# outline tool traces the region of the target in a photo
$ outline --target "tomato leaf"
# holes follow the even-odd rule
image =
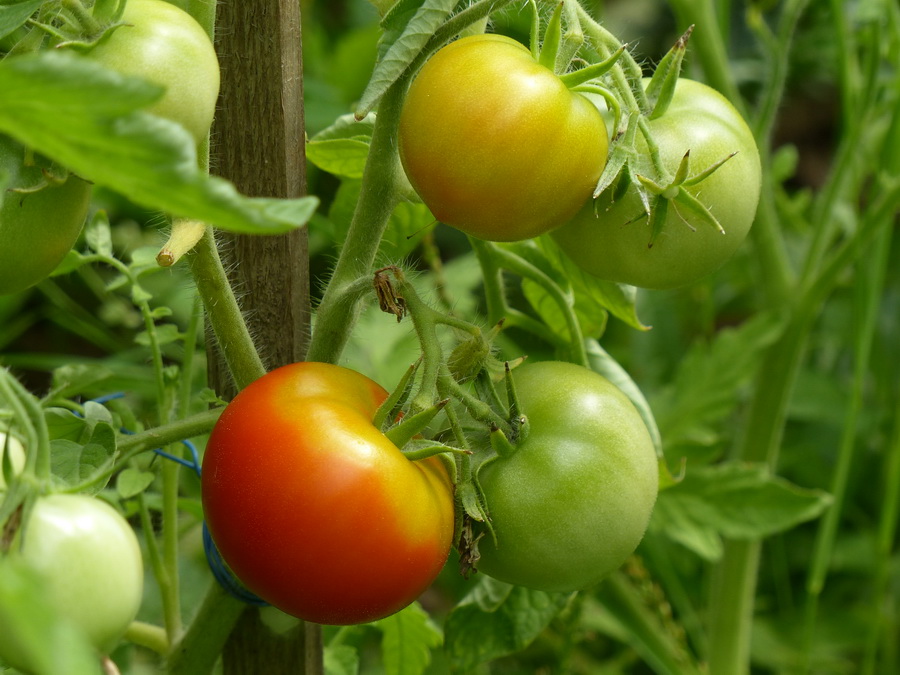
[[[711,446],[718,440],[719,432],[716,425],[735,410],[742,391],[756,371],[763,349],[778,337],[783,323],[777,317],[762,313],[739,327],[721,330],[711,343],[697,342],[681,361],[672,383],[650,400],[664,444],[668,447],[675,445],[698,445]]]
[[[135,496],[143,492],[152,484],[155,479],[155,474],[151,472],[147,472],[132,468],[125,468],[118,476],[116,483],[116,488],[118,493],[124,500]]]
[[[111,463],[115,450],[115,433],[109,423],[99,422],[95,426],[87,444],[81,445],[69,440],[51,440],[51,469],[53,476],[66,486],[75,486],[91,479]],[[106,481],[102,481],[92,486],[90,493],[95,494],[104,488]]]
[[[520,651],[532,642],[566,605],[572,594],[536,591],[508,584],[483,576],[474,589],[463,598],[451,612],[445,622],[445,649],[452,668],[462,672],[471,672],[480,664],[495,658]]]
[[[332,125],[313,136],[306,145],[306,154],[307,160],[324,171],[343,178],[360,179],[363,174],[373,130],[375,115],[371,113],[358,122],[353,115],[342,115]]]
[[[60,163],[82,177],[119,192],[144,207],[162,210],[176,216],[201,220],[232,231],[246,233],[282,233],[306,223],[319,203],[314,196],[288,200],[244,197],[229,182],[200,171],[193,138],[181,125],[137,110],[158,98],[161,88],[134,78],[128,78],[70,53],[42,52],[0,60],[0,130]]]
[[[358,675],[359,671],[359,656],[358,652],[353,646],[339,644],[337,645],[326,645],[323,650],[323,663],[326,675]]]
[[[684,480],[660,493],[654,514],[654,529],[685,545],[708,560],[716,560],[721,554],[720,536],[740,540],[756,540],[784,531],[819,516],[831,503],[831,496],[823,491],[801,488],[780,477],[772,475],[766,466],[729,463],[687,470]],[[704,537],[706,542],[698,546]]]
[[[0,38],[7,36],[23,25],[34,12],[43,4],[44,0],[9,0],[0,7]]]
[[[417,675],[423,672],[431,660],[431,650],[439,646],[442,640],[441,632],[418,603],[415,602],[399,612],[376,622],[375,626],[382,632],[382,659],[386,675]]]
[[[362,117],[375,108],[379,99],[407,68],[419,54],[439,26],[445,22],[457,4],[457,0],[425,0],[411,18],[397,37],[390,44],[382,43],[387,47],[377,64],[368,85],[362,95],[356,111],[357,118]],[[391,35],[386,33],[387,39]]]

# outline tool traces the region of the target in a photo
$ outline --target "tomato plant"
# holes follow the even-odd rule
[[[6,174],[8,181],[0,206],[0,295],[9,294],[23,290],[46,278],[62,260],[78,238],[90,205],[91,185],[76,177],[54,178],[48,163],[36,158],[26,164],[26,150],[8,137],[0,135],[0,176]]]
[[[658,480],[657,460],[652,441],[641,417],[626,396],[601,375],[577,365],[563,362],[528,363],[512,371],[521,410],[528,421],[527,432],[510,453],[488,460],[480,467],[478,478],[497,539],[488,534],[480,540],[478,570],[500,580],[538,590],[569,591],[590,587],[622,564],[641,542],[656,500]]]
[[[380,386],[357,372],[330,364],[304,362],[277,368],[243,389],[223,412],[212,433],[203,459],[202,496],[208,527],[223,559],[247,588],[285,612],[319,624],[351,624],[374,620],[401,610],[425,590],[445,564],[454,528],[452,487],[446,470],[438,458],[410,462],[371,421],[387,394]]]
[[[588,200],[571,222],[553,232],[553,237],[565,253],[584,270],[600,278],[647,288],[662,289],[686,285],[712,272],[730,258],[745,238],[754,220],[761,187],[760,158],[753,135],[743,118],[723,96],[709,86],[680,77],[667,112],[648,123],[664,166],[674,176],[685,154],[689,152],[689,165],[695,174],[725,160],[713,173],[695,184],[681,188],[700,201],[721,224],[723,232],[674,199],[669,201],[661,231],[654,237],[636,186],[631,183],[623,196],[617,198],[615,186],[603,192],[597,200]],[[639,138],[638,150],[642,152],[639,174],[653,176],[654,172],[646,144]],[[677,186],[660,198],[661,203],[678,193]]]
[[[128,0],[121,21],[125,23],[103,38],[89,53],[90,58],[116,71],[146,79],[165,88],[165,92],[160,99],[146,109],[150,112],[179,123],[187,129],[198,142],[205,139],[213,120],[220,82],[219,66],[214,48],[206,33],[190,14],[163,0]]]
[[[39,574],[52,606],[84,634],[95,648],[102,653],[107,653],[114,647],[136,615],[141,603],[143,591],[143,567],[141,549],[134,531],[126,520],[110,505],[98,499],[84,495],[55,494],[38,498],[29,517],[11,544],[9,556],[22,562]],[[17,644],[6,640],[7,631],[0,631],[0,658],[12,665],[28,671],[27,657],[22,655]]]
[[[25,463],[25,453],[23,444],[15,435],[0,431],[0,462],[8,461],[11,470],[14,475],[20,473]],[[0,493],[5,490],[7,486],[2,467],[2,463],[0,463]]]
[[[536,61],[526,47],[509,38],[491,33],[462,38],[441,49],[421,69],[410,87],[399,121],[399,154],[410,182],[436,219],[481,239],[497,241],[516,241],[536,236],[567,222],[591,194],[606,162],[607,134],[604,121],[595,107],[581,95],[572,91],[550,70]]]

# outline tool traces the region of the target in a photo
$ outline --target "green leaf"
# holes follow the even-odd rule
[[[46,51],[0,60],[0,130],[89,180],[123,194],[144,207],[161,210],[178,217],[193,218],[240,233],[281,233],[306,223],[318,205],[318,199],[311,197],[289,200],[242,197],[230,182],[200,172],[193,138],[180,125],[137,110],[159,97],[160,88],[138,79],[125,77],[70,53]]]
[[[118,476],[116,483],[116,490],[123,499],[127,499],[135,496],[143,492],[152,484],[155,479],[155,474],[132,468],[125,468]]]
[[[709,541],[712,533],[736,540],[757,540],[788,530],[801,523],[817,517],[831,504],[831,496],[822,491],[801,488],[780,477],[771,475],[765,466],[729,463],[688,470],[683,480],[660,494],[653,517],[661,520],[655,524],[657,530],[691,548],[700,555],[708,559],[719,547]],[[682,527],[687,535],[682,536]]]
[[[418,55],[440,25],[444,23],[451,14],[458,0],[425,0],[397,38],[388,48],[377,64],[368,85],[362,95],[355,116],[360,117],[374,109],[382,95],[400,76]]]
[[[483,576],[474,589],[461,600],[448,616],[445,623],[445,647],[451,667],[462,672],[470,672],[481,663],[522,650],[532,642],[568,603],[572,594],[535,591],[503,583]]]
[[[424,672],[431,660],[431,650],[440,645],[442,637],[441,633],[418,603],[413,603],[401,611],[375,623],[376,627],[382,632],[382,658],[386,675],[419,675]]]
[[[343,178],[358,179],[362,177],[371,140],[375,117],[374,113],[366,116],[363,120],[357,121],[353,115],[342,115],[330,126],[312,137],[306,145],[306,159],[324,171]]]
[[[326,675],[357,675],[359,671],[359,656],[358,652],[354,647],[347,645],[325,645],[323,652],[323,664]]]
[[[64,486],[73,486],[89,480],[111,464],[115,450],[115,433],[109,423],[99,422],[94,428],[88,443],[84,445],[68,440],[51,440],[51,472]],[[105,482],[100,482],[92,487],[91,493],[95,494],[105,487]]]
[[[178,327],[174,324],[163,324],[155,327],[156,338],[159,345],[169,344],[178,341],[183,338],[183,334],[179,333]],[[147,331],[142,331],[135,336],[135,343],[145,346],[149,346],[150,342],[150,338]]]
[[[113,257],[113,252],[111,230],[109,222],[105,212],[100,211],[90,220],[85,229],[85,240],[90,250],[104,256]]]
[[[764,348],[777,338],[783,325],[779,318],[768,314],[760,314],[739,327],[721,330],[711,343],[697,342],[681,361],[672,384],[651,401],[665,446],[686,443],[712,444],[719,437],[715,425],[735,410],[743,388],[748,384],[757,370]]]
[[[51,388],[55,396],[59,398],[71,398],[77,395],[95,387],[96,385],[113,377],[115,373],[107,367],[94,364],[76,364],[67,365],[54,369],[52,376],[52,383]]]
[[[44,0],[5,0],[0,6],[0,38],[5,37],[13,32],[25,23],[38,8],[43,4]]]

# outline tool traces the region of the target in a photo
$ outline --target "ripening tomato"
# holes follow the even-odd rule
[[[381,387],[360,373],[328,363],[302,362],[278,368],[250,384],[227,406],[210,436],[202,464],[202,499],[207,525],[224,562],[250,591],[287,613],[315,623],[341,625],[371,621],[392,614],[415,600],[433,582],[448,557],[454,526],[454,491],[446,469],[438,457],[411,462],[371,421],[387,394]]]
[[[595,201],[589,199],[571,221],[551,234],[557,244],[582,269],[602,279],[653,289],[669,289],[689,284],[716,270],[731,257],[746,237],[755,217],[761,186],[761,169],[759,153],[751,130],[738,112],[725,97],[706,85],[684,78],[679,78],[669,109],[660,117],[648,122],[664,166],[674,175],[686,152],[690,152],[689,158],[692,175],[701,172],[721,161],[726,160],[715,172],[696,184],[683,188],[709,210],[722,226],[724,234],[676,201],[669,202],[663,227],[651,246],[652,232],[635,186],[631,185],[621,198],[614,199],[614,189],[608,189]],[[637,173],[653,177],[654,171],[642,137],[638,148],[644,150]]]
[[[199,142],[206,138],[213,120],[220,84],[220,74],[218,60],[212,43],[204,30],[191,15],[165,0],[128,0],[121,21],[126,24],[116,29],[88,52],[88,58],[124,74],[140,77],[166,88],[161,99],[148,107],[146,111],[182,124]]]
[[[628,398],[604,377],[584,367],[565,362],[533,362],[512,371],[521,410],[528,421],[528,432],[509,454],[487,459],[476,473],[497,539],[487,533],[480,540],[478,570],[502,581],[544,591],[574,591],[594,585],[624,562],[642,540],[655,503],[658,489],[658,465],[654,446],[643,420]]]
[[[0,178],[5,174],[8,182],[0,206],[0,295],[16,293],[36,284],[51,274],[75,243],[80,233],[90,206],[91,184],[71,174],[61,184],[45,176],[50,164],[38,156],[26,166],[26,149],[7,136],[0,135]]]
[[[491,34],[464,37],[442,48],[423,66],[410,87],[399,120],[399,150],[402,164],[413,187],[437,220],[484,240],[515,241],[540,235],[568,221],[592,193],[606,162],[608,148],[606,127],[600,112],[586,98],[570,90],[552,71],[535,61],[527,47],[507,37]]]

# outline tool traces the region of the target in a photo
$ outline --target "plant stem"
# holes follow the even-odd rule
[[[215,580],[204,597],[204,601],[183,637],[172,648],[166,662],[166,674],[171,675],[205,675],[211,672],[220,655],[224,644],[246,605],[228,594]]]
[[[309,361],[336,362],[344,348],[358,316],[360,306],[358,294],[350,292],[354,284],[372,271],[380,242],[392,212],[399,199],[400,190],[399,173],[401,169],[397,152],[397,135],[399,116],[409,79],[406,74],[396,81],[382,97],[374,127],[359,198],[341,253],[316,314],[316,322],[307,357]]]
[[[212,228],[208,227],[203,237],[187,258],[200,295],[203,300],[209,321],[236,385],[240,389],[266,373],[265,368],[254,344],[222,265],[215,242]]]

